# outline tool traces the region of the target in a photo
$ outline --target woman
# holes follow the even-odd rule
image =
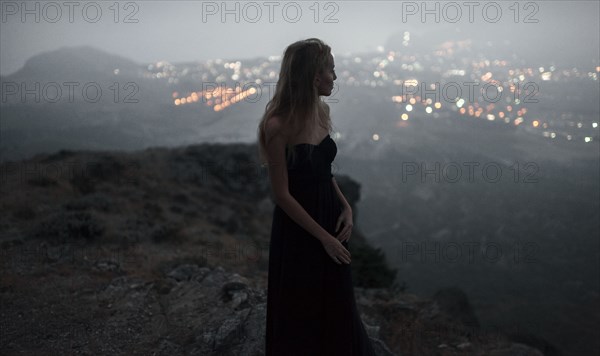
[[[320,99],[321,95],[330,96],[335,78],[334,61],[330,47],[317,38],[294,42],[285,50],[275,94],[268,104],[259,126],[259,155],[262,163],[268,165],[270,181],[276,204],[274,209],[270,243],[267,303],[266,356],[309,355],[374,355],[373,349],[357,310],[351,276],[351,257],[348,246],[353,224],[351,208],[339,188],[331,171],[331,164],[337,152],[337,146],[330,136],[331,124],[328,105]]]

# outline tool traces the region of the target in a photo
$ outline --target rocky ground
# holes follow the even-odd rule
[[[124,251],[104,246],[49,246],[42,241],[29,240],[18,242],[4,243],[1,286],[2,354],[12,355],[263,355],[266,312],[265,275],[245,276],[219,266],[211,266],[190,257],[177,248],[165,253],[165,259],[151,260],[146,257],[157,252],[156,246],[142,246]],[[390,290],[356,288],[356,297],[363,320],[379,355],[489,355],[502,356],[525,355],[543,355],[540,351],[508,340],[505,336],[479,331],[475,318],[469,313],[467,300],[456,290],[442,291],[437,299],[425,300],[410,294],[393,294]]]

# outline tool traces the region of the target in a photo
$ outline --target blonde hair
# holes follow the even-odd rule
[[[260,162],[263,166],[267,164],[265,126],[268,119],[275,115],[281,118],[282,124],[285,128],[283,133],[288,139],[306,128],[313,129],[318,125],[331,132],[331,121],[325,110],[317,89],[314,85],[314,78],[319,73],[323,73],[330,63],[331,47],[315,37],[295,42],[285,49],[278,80],[273,98],[267,103],[266,108],[258,127],[258,153]],[[286,159],[295,160],[295,151],[289,143],[285,146],[288,148]],[[310,153],[314,146],[309,145]]]

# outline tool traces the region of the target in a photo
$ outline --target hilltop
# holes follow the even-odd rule
[[[201,144],[172,148],[154,148],[128,153],[116,151],[61,151],[51,154],[39,154],[25,161],[3,163],[0,232],[2,247],[2,348],[7,354],[52,352],[62,354],[135,354],[264,355],[264,330],[270,225],[274,207],[266,173],[255,161],[256,146],[249,144]],[[379,355],[544,355],[541,351],[498,333],[481,329],[465,295],[459,288],[446,288],[427,298],[408,293],[388,266],[382,252],[370,246],[361,232],[356,229],[350,242],[356,298],[361,315]],[[335,176],[353,208],[360,198],[360,185],[347,176]],[[522,341],[543,348],[544,342],[534,337],[520,335]]]

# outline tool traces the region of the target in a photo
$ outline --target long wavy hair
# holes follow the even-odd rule
[[[319,125],[331,132],[332,126],[330,118],[325,111],[325,106],[319,96],[318,90],[314,85],[314,79],[317,73],[323,73],[330,64],[331,47],[316,37],[295,42],[285,49],[275,93],[271,100],[267,103],[266,108],[258,127],[258,153],[260,162],[263,167],[267,165],[265,125],[268,119],[275,115],[281,118],[283,128],[282,133],[288,140],[305,129],[311,131]],[[286,159],[294,162],[296,153],[292,145],[288,143]],[[315,148],[309,144],[309,154]]]

